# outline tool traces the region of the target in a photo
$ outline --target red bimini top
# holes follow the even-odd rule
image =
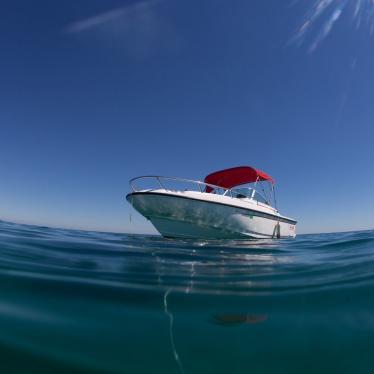
[[[236,186],[254,182],[259,181],[268,181],[274,184],[275,182],[272,177],[271,177],[262,171],[248,166],[244,166],[240,167],[236,167],[214,172],[205,177],[204,182],[210,184],[225,188],[231,188]],[[213,187],[206,186],[206,192],[213,192]]]

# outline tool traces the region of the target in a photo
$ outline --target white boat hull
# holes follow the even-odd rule
[[[295,237],[295,231],[296,221],[280,215],[273,208],[259,205],[248,199],[240,200],[229,197],[190,191],[178,191],[155,190],[136,192],[127,195],[127,199],[137,211],[150,220],[156,229],[165,237],[182,238],[217,239],[278,238],[286,238]]]

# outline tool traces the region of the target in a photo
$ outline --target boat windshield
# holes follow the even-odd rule
[[[232,189],[232,191],[233,197],[240,198],[242,199],[247,198],[251,199],[252,198],[257,201],[268,205],[271,205],[269,199],[268,199],[263,195],[257,191],[252,188],[246,187],[242,188],[238,188]]]

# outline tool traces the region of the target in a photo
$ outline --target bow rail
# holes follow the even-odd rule
[[[167,189],[163,183],[161,182],[164,181],[170,181],[181,182],[185,183],[194,184],[198,186],[200,192],[205,192],[202,186],[207,187],[207,186],[212,188],[215,190],[224,190],[226,195],[226,192],[231,191],[231,189],[211,184],[206,183],[201,181],[186,179],[185,178],[173,177],[159,176],[152,175],[148,176],[142,176],[134,178],[129,181],[130,186],[133,192],[135,192],[139,191],[136,187],[134,183],[136,181],[143,179],[154,179],[158,182],[159,186],[163,189]]]
[[[191,184],[197,187],[197,192],[206,193],[206,187],[209,187],[213,189],[215,193],[225,196],[229,196],[233,198],[247,198],[256,200],[258,203],[259,199],[254,197],[260,197],[261,202],[263,202],[268,205],[271,205],[268,198],[253,188],[248,187],[234,188],[227,188],[207,183],[200,181],[176,177],[171,177],[151,175],[146,175],[133,178],[129,182],[131,188],[133,192],[142,191],[134,183],[143,180],[155,180],[160,188],[166,190],[174,190],[176,189],[167,188],[166,182],[174,182],[187,184]],[[152,188],[147,190],[153,190],[157,188]]]

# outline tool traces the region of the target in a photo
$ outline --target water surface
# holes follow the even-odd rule
[[[300,235],[294,240],[219,241],[166,240],[160,237],[77,231],[13,224],[0,221],[0,365],[2,372],[53,373],[95,372],[100,373],[312,373],[320,372],[365,373],[374,372],[374,231],[316,235]]]

